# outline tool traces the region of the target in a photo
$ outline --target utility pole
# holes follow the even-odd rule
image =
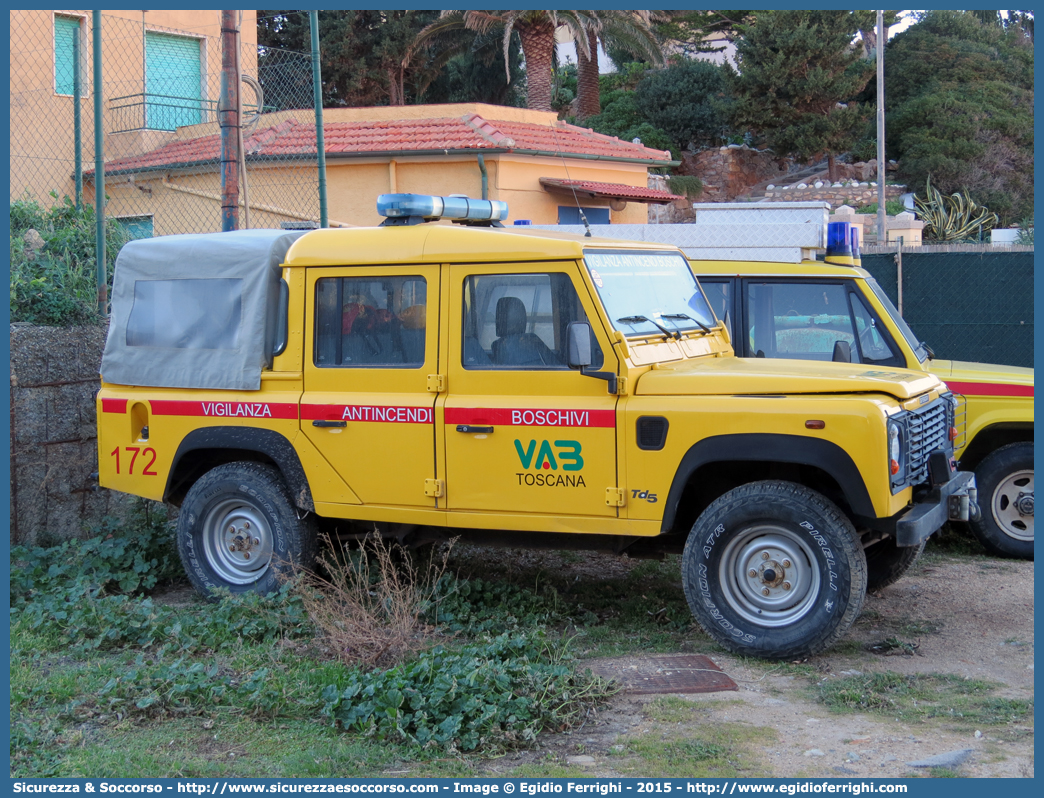
[[[221,17],[222,67],[221,72],[219,110],[219,124],[221,140],[221,232],[237,230],[239,225],[239,182],[238,177],[240,120],[238,110],[239,77],[236,70],[238,39],[237,11],[232,10],[222,10]]]
[[[316,125],[316,137],[319,185],[320,217],[320,226],[324,228],[328,227],[327,180],[323,118],[320,55],[319,46],[318,11],[309,11],[313,84],[313,96]]]
[[[885,195],[885,178],[886,172],[885,155],[884,92],[884,49],[886,42],[883,18],[883,10],[877,10],[877,64],[877,184],[878,203],[877,218],[878,246],[887,243],[886,224]]]

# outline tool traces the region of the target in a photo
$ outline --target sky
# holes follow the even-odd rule
[[[573,63],[577,62],[576,46],[571,42],[559,42],[557,46],[557,53],[560,64]],[[890,39],[896,34],[905,30],[915,22],[913,14],[920,13],[915,11],[902,11],[899,22],[888,28],[888,38]],[[600,44],[598,54],[599,72],[605,74],[616,71],[613,65],[606,55]]]

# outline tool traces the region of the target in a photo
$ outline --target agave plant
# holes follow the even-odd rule
[[[930,185],[930,176],[926,183],[926,201],[914,196],[915,204],[921,219],[925,222],[924,233],[926,238],[941,241],[953,241],[966,240],[977,236],[979,232],[988,230],[999,223],[999,217],[983,206],[979,206],[964,192],[955,192],[947,197]]]

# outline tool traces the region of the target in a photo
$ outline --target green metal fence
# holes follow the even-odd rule
[[[1033,289],[1033,248],[1012,246],[1001,250],[989,247],[953,245],[895,249],[875,248],[862,254],[862,266],[874,276],[895,304],[918,337],[932,347],[938,358],[1028,367],[1033,367],[1034,294]],[[900,298],[900,269],[903,289]]]
[[[34,202],[46,210],[62,203],[63,197],[77,198],[77,165],[82,162],[82,203],[94,206],[94,92],[101,96],[101,129],[106,165],[106,217],[118,221],[134,236],[221,231],[220,161],[217,123],[222,51],[216,12],[177,12],[180,28],[166,27],[162,12],[108,11],[101,13],[102,81],[96,88],[92,69],[94,20],[88,11],[12,10],[10,38],[11,90],[10,202]],[[247,179],[240,179],[240,226],[260,227],[277,227],[283,221],[319,220],[318,178],[315,153],[263,153],[263,146],[277,131],[314,124],[310,55],[245,44],[241,49],[243,132]],[[78,79],[80,102],[73,99]]]

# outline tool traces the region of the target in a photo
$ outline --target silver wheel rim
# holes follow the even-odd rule
[[[991,505],[993,518],[1000,529],[1008,536],[1017,540],[1032,542],[1034,538],[1033,519],[1033,470],[1021,470],[1008,475],[999,483],[993,494]]]
[[[813,609],[820,590],[820,575],[812,549],[801,535],[781,526],[765,524],[751,527],[734,536],[725,548],[719,566],[719,579],[724,598],[729,607],[747,621],[766,627],[778,627],[791,624],[801,619]]]
[[[270,565],[273,552],[272,534],[268,522],[257,507],[240,499],[227,499],[216,504],[207,514],[203,524],[203,547],[207,560],[219,578],[229,583],[239,585],[253,583],[263,575]]]

